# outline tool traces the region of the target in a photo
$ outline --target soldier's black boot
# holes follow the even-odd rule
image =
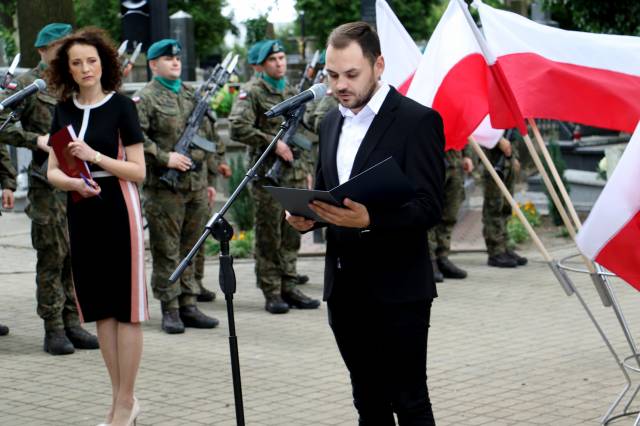
[[[73,326],[71,327],[66,327],[65,332],[66,336],[76,349],[99,349],[99,343],[97,337],[93,335],[81,327],[79,326]]]
[[[265,295],[266,301],[265,306],[265,310],[273,314],[280,314],[287,313],[290,307],[283,299],[279,294],[275,294],[271,295]]]
[[[52,355],[62,355],[71,354],[75,352],[74,347],[72,343],[67,337],[64,330],[55,330],[53,331],[46,331],[44,341],[44,351],[49,353]]]
[[[305,284],[309,281],[309,277],[306,275],[300,275],[298,274],[296,278],[296,283],[297,285],[301,285]]]
[[[184,333],[185,327],[181,319],[177,309],[169,307],[168,303],[162,302],[162,330],[169,334],[179,334]]]
[[[291,307],[299,309],[317,309],[320,305],[320,301],[316,299],[313,299],[305,295],[299,290],[294,288],[290,291],[282,293],[282,299]]]
[[[444,278],[463,279],[467,277],[467,272],[458,267],[449,260],[448,257],[437,257],[437,263],[439,268]]]
[[[491,266],[503,268],[514,268],[517,266],[517,262],[512,258],[505,253],[501,253],[493,256],[489,256],[487,264]]]
[[[200,293],[197,297],[197,301],[200,302],[211,302],[215,300],[216,296],[215,292],[209,290],[203,286],[201,286],[200,289]]]
[[[433,272],[434,282],[439,283],[444,281],[444,277],[438,266],[437,262],[433,259],[431,260]]]
[[[526,257],[521,256],[514,251],[509,249],[507,249],[506,253],[507,255],[515,260],[518,266],[523,266],[527,264],[528,260]]]
[[[9,333],[9,329],[6,325],[0,324],[0,336],[3,336],[8,334]]]
[[[180,307],[180,317],[185,327],[190,327],[194,328],[207,329],[214,328],[218,326],[219,322],[216,318],[210,317],[199,311],[195,305],[188,305]]]

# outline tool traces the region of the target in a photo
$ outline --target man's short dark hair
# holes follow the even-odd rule
[[[344,49],[352,42],[356,42],[361,48],[365,57],[373,64],[381,54],[380,41],[375,29],[368,23],[360,21],[343,24],[337,27],[332,31],[328,38],[327,45],[339,49]]]

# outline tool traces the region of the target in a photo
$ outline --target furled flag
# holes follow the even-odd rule
[[[602,265],[636,288],[640,291],[640,191],[638,187],[640,180],[640,122],[635,131],[612,175],[606,185],[577,236],[577,245],[586,256]]]
[[[640,37],[598,34],[562,30],[536,23],[515,13],[495,9],[476,0],[473,4],[479,8],[483,30],[490,52],[494,55],[512,91],[522,115],[527,118],[542,118],[576,122],[592,126],[633,132],[640,117]],[[511,112],[491,107],[491,123],[496,127],[508,127]]]
[[[455,0],[451,0],[429,41],[409,89],[407,96],[424,105],[431,107],[440,113],[443,119],[446,144],[445,149],[461,149],[467,144],[467,139],[488,114],[488,67],[477,39],[465,15],[465,4]]]
[[[411,83],[411,81],[420,61],[421,53],[415,42],[403,26],[388,4],[386,0],[376,0],[376,26],[380,41],[382,54],[385,59],[385,69],[381,79],[393,86],[401,93],[405,96]]]

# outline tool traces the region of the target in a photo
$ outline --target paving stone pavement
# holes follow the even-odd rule
[[[438,286],[440,296],[433,305],[428,358],[429,386],[438,425],[558,425],[595,425],[625,383],[622,374],[575,297],[566,297],[539,255],[530,248],[524,250],[531,264],[514,270],[487,268],[485,253],[453,254],[452,259],[470,272],[468,280],[449,280]],[[356,425],[356,417],[351,404],[348,377],[327,325],[325,304],[316,311],[293,311],[286,315],[272,316],[263,311],[263,300],[255,286],[253,262],[240,260],[235,263],[238,285],[235,304],[246,421],[251,426],[284,425]],[[35,313],[34,282],[35,253],[30,246],[28,221],[23,214],[6,214],[0,218],[0,322],[11,326],[11,334],[0,338],[0,425],[93,425],[101,422],[111,400],[107,374],[98,351],[78,351],[71,356],[54,357],[42,352],[42,324]],[[188,330],[184,335],[168,336],[160,331],[159,303],[152,299],[149,306],[153,318],[144,325],[145,348],[136,391],[143,410],[138,425],[236,425],[224,303],[199,304],[205,312],[221,318],[221,327],[214,330]],[[588,278],[572,273],[578,287],[622,355],[628,352],[612,311],[602,307]],[[633,331],[640,323],[637,292],[619,280],[612,282]],[[299,270],[312,278],[303,291],[316,298],[321,296],[322,257],[310,257],[300,260]],[[565,240],[548,240],[551,252],[560,257],[572,253],[571,245]],[[208,287],[217,288],[217,262],[208,261]],[[631,418],[615,424],[633,424]]]

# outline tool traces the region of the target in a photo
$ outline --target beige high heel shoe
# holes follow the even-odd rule
[[[137,417],[138,417],[141,411],[141,410],[140,406],[136,397],[134,395],[133,399],[134,401],[132,409],[131,414],[127,422],[127,426],[135,426],[137,421]]]

